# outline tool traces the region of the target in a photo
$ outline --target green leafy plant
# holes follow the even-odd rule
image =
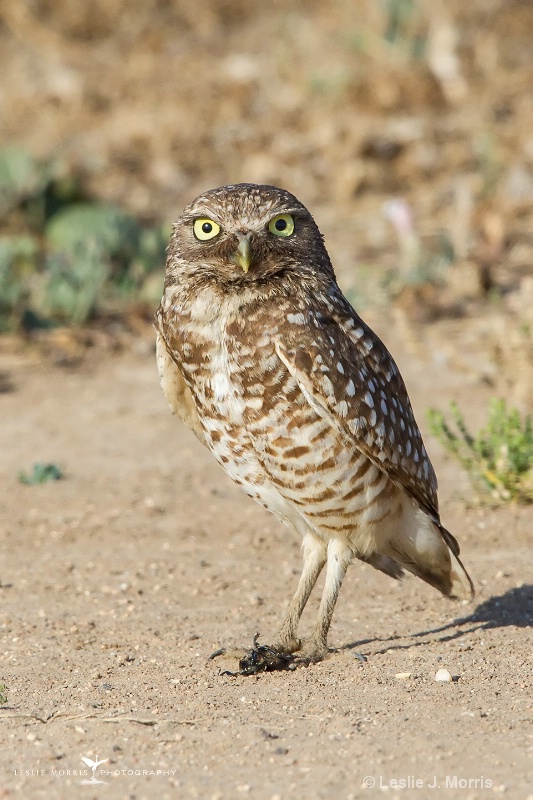
[[[4,706],[7,704],[8,700],[7,691],[8,693],[8,688],[4,683],[0,683],[0,706]]]
[[[13,145],[8,145],[0,150],[0,213],[5,213],[16,208],[19,204],[43,193],[50,178],[52,169],[50,165],[38,162],[34,157],[23,148]]]
[[[64,478],[64,472],[56,465],[52,463],[42,464],[44,463],[37,463],[32,466],[31,472],[27,473],[22,470],[19,474],[19,481],[24,484],[29,485],[33,485],[42,484],[51,481],[55,481]]]
[[[48,327],[59,324],[83,324],[98,315],[112,314],[139,302],[155,307],[162,290],[165,250],[170,230],[165,226],[145,226],[125,210],[83,195],[82,179],[58,161],[39,161],[21,147],[10,146],[0,149],[0,331],[15,330],[21,326]]]
[[[468,430],[462,413],[455,402],[450,407],[452,423],[448,423],[444,414],[437,409],[429,409],[428,416],[430,429],[448,451],[460,462],[474,482],[498,501],[516,500],[527,503],[533,502],[533,420],[529,414],[523,420],[517,409],[508,408],[505,400],[493,399],[490,405],[487,426],[475,435]]]
[[[22,312],[27,302],[29,294],[29,289],[27,284],[29,277],[35,269],[38,255],[38,246],[32,237],[27,235],[0,237],[0,332],[4,332],[15,326],[16,319]]]

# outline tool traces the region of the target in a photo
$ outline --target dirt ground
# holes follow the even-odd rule
[[[2,0],[0,7],[0,146],[14,143],[76,175],[85,196],[117,204],[147,222],[171,222],[197,193],[228,182],[249,181],[279,184],[295,193],[314,213],[349,299],[384,339],[401,367],[439,479],[443,521],[458,538],[478,595],[471,604],[452,604],[413,577],[400,584],[357,562],[348,573],[334,617],[330,658],[308,669],[246,677],[222,674],[236,664],[207,657],[223,644],[250,645],[256,632],[268,644],[296,586],[301,564],[298,540],[234,487],[194,437],[171,416],[158,385],[152,334],[143,321],[99,321],[88,331],[51,331],[41,343],[0,336],[0,676],[8,702],[0,707],[0,797],[236,800],[417,798],[533,800],[531,506],[480,507],[466,476],[427,433],[425,410],[457,400],[474,431],[485,425],[489,399],[505,396],[524,413],[533,409],[533,4],[527,0],[357,0],[296,0],[263,4],[240,0]],[[64,467],[66,479],[34,487],[19,484],[18,472],[48,461]],[[409,213],[411,225],[392,224],[390,201],[397,199]],[[309,628],[319,603],[316,591],[302,621]],[[434,681],[440,668],[450,671],[452,682]]]
[[[250,644],[256,631],[268,642],[294,589],[300,567],[299,542],[273,518],[233,486],[208,453],[167,410],[157,379],[150,334],[117,357],[97,352],[75,369],[52,367],[33,350],[4,339],[0,426],[2,446],[0,497],[2,637],[0,679],[7,687],[8,703],[1,710],[1,797],[48,798],[289,798],[442,797],[461,800],[492,797],[532,798],[531,637],[533,606],[530,564],[531,508],[488,509],[470,504],[468,481],[429,436],[428,445],[440,479],[443,519],[460,540],[464,559],[477,585],[476,601],[454,605],[413,577],[399,584],[363,564],[352,565],[342,590],[329,642],[335,649],[323,663],[289,672],[234,677],[220,673],[235,663],[206,660],[222,643]],[[414,353],[384,319],[376,328],[388,339],[406,379],[423,428],[424,408],[468,392],[470,414],[475,418],[491,393],[486,385]],[[17,473],[37,460],[58,462],[66,471],[66,479],[31,488],[17,483]],[[87,784],[93,774],[81,757],[104,760],[95,771],[102,784]],[[319,602],[315,592],[302,622],[308,627]],[[439,668],[450,670],[452,683],[433,680]]]

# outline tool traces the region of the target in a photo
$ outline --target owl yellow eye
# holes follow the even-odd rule
[[[274,217],[268,224],[268,230],[273,234],[280,237],[289,237],[294,231],[294,218],[289,214],[281,214]]]
[[[208,218],[199,218],[194,221],[193,227],[193,231],[196,238],[201,241],[207,241],[217,236],[220,232],[220,226],[212,220]]]

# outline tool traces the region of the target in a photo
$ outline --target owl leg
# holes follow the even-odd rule
[[[327,637],[336,603],[344,576],[353,556],[352,551],[342,539],[333,538],[328,542],[327,553],[327,567],[325,584],[319,608],[316,625],[310,637],[306,639],[297,655],[298,659],[308,663],[322,660],[328,651],[327,642]]]
[[[301,643],[297,636],[297,628],[301,615],[313,588],[327,559],[327,552],[325,544],[310,533],[306,533],[302,543],[304,565],[296,592],[290,603],[288,610],[279,632],[277,642],[274,647],[281,652],[292,653],[300,649]]]
[[[251,675],[259,672],[288,669],[293,669],[300,660],[308,663],[319,658],[300,659],[298,652],[296,660],[291,654],[301,650],[301,642],[297,637],[297,628],[303,610],[320,573],[327,559],[327,550],[325,543],[309,532],[304,535],[302,544],[304,563],[302,572],[295,595],[292,599],[278,635],[276,643],[272,645],[258,645],[258,636],[254,637],[253,649],[248,652],[239,660],[239,674]]]
[[[281,627],[275,645],[262,645],[258,644],[259,634],[254,638],[253,649],[246,651],[241,648],[219,649],[209,657],[209,661],[221,655],[239,658],[239,673],[226,673],[231,674],[252,675],[261,672],[295,668],[292,653],[301,649],[301,642],[297,637],[298,622],[312,590],[327,559],[327,549],[325,543],[310,533],[305,533],[302,544],[304,565],[297,589]]]

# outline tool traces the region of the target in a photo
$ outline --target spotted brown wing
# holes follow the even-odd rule
[[[348,440],[405,491],[438,523],[437,479],[423,444],[403,380],[392,357],[379,339],[354,312],[329,315],[309,311],[307,318],[302,314],[292,316],[275,343],[278,355],[289,371],[296,379],[309,402]]]

